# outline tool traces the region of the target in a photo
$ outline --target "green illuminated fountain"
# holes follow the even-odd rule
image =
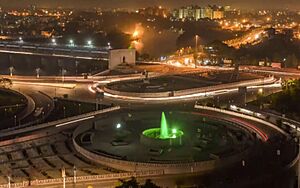
[[[166,119],[165,114],[166,113],[162,112],[161,119],[161,123],[160,134],[159,138],[162,139],[168,139],[169,137],[169,132],[167,123]]]
[[[142,132],[143,136],[154,139],[165,140],[180,138],[184,135],[183,131],[175,129],[176,128],[170,129],[169,130],[168,125],[165,114],[166,113],[162,112],[161,119],[161,123],[160,128],[154,128],[148,129]]]

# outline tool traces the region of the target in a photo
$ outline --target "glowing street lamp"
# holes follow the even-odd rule
[[[19,42],[22,43],[24,42],[22,37],[19,37]]]
[[[54,45],[58,44],[56,43],[56,39],[54,38],[52,38],[51,41],[53,45]]]
[[[122,126],[119,122],[116,126],[117,129],[120,129]]]
[[[7,176],[8,180],[8,188],[11,188],[11,177],[9,176]]]
[[[195,35],[195,50],[197,53],[198,49],[198,45],[199,35]]]
[[[197,34],[195,37],[195,49],[194,58],[194,62],[195,68],[197,68],[197,64],[198,54],[198,41],[199,37]]]
[[[72,39],[70,39],[69,42],[70,46],[75,46],[74,40]]]
[[[88,40],[87,43],[88,47],[92,47],[93,45],[92,40]]]

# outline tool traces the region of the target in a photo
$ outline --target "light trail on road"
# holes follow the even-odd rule
[[[238,90],[238,88],[235,88],[231,89],[223,89],[212,91],[206,92],[202,92],[191,94],[183,95],[179,96],[163,97],[143,97],[129,96],[119,95],[108,93],[102,90],[99,91],[104,92],[104,96],[117,99],[125,100],[144,101],[144,102],[151,101],[167,101],[182,100],[186,100],[194,98],[208,97],[235,92],[239,91]],[[261,88],[274,88],[281,87],[281,84],[275,84],[277,83],[273,84],[264,85],[250,86],[246,87],[250,89]],[[89,89],[91,92],[96,93],[95,89],[93,87],[89,87]]]
[[[54,127],[59,127],[71,124],[83,121],[90,119],[96,118],[94,117],[96,116],[91,116],[87,117],[75,120],[63,123],[59,124],[58,124]]]
[[[76,86],[76,84],[64,83],[53,83],[37,82],[28,82],[14,81],[13,84],[17,84],[30,85],[43,86],[56,87],[61,88],[74,89]]]
[[[20,51],[4,50],[0,50],[0,53],[8,53],[12,54],[29,55],[45,56],[56,57],[71,58],[75,59],[92,60],[101,60],[108,61],[108,58],[99,58],[89,57],[68,55],[54,54],[38,53],[30,52]]]

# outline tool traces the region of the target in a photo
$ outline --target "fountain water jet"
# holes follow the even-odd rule
[[[141,143],[150,147],[156,148],[158,147],[162,148],[166,148],[172,146],[181,146],[182,144],[182,136],[184,135],[183,131],[173,128],[174,129],[169,129],[166,117],[164,112],[162,112],[161,115],[160,124],[160,128],[149,128],[151,129],[144,130],[140,138],[141,139]]]
[[[167,123],[166,119],[165,114],[166,113],[162,112],[161,119],[161,123],[160,134],[159,138],[162,139],[168,139],[169,137],[169,132]]]

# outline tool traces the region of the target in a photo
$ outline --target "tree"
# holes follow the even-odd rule
[[[297,67],[298,65],[298,60],[296,55],[294,54],[290,55],[289,54],[286,60],[286,66],[289,67]]]
[[[141,186],[141,188],[160,188],[160,187],[153,183],[152,180],[148,179],[147,179],[144,185]]]
[[[130,177],[132,178],[126,181],[126,180],[119,179],[119,181],[121,184],[120,186],[116,186],[116,188],[138,188],[139,186],[139,185],[135,177]]]
[[[1,87],[8,88],[12,86],[12,81],[10,79],[6,78],[0,78],[0,83]]]

